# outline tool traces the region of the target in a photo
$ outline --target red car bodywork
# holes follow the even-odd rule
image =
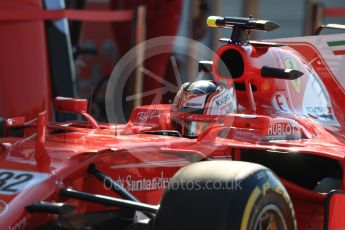
[[[143,203],[158,204],[169,179],[180,168],[195,161],[225,159],[254,161],[252,155],[267,156],[276,154],[294,157],[308,156],[301,165],[290,164],[287,160],[283,175],[276,171],[292,199],[299,229],[322,229],[325,222],[325,210],[333,215],[329,223],[329,228],[345,226],[345,221],[339,215],[339,206],[344,207],[344,197],[340,195],[327,199],[327,193],[315,192],[309,183],[305,187],[298,177],[310,181],[304,174],[309,175],[307,170],[302,167],[309,164],[308,159],[315,160],[320,168],[312,168],[316,171],[339,166],[339,170],[335,172],[341,181],[340,190],[345,190],[344,169],[344,87],[339,82],[320,53],[310,44],[301,45],[293,42],[286,41],[290,46],[277,47],[273,46],[236,45],[228,44],[219,49],[213,61],[213,73],[215,80],[237,85],[236,95],[239,109],[238,114],[222,116],[222,122],[210,126],[196,139],[150,134],[149,131],[172,129],[170,121],[170,105],[151,105],[134,108],[128,124],[99,124],[86,113],[85,101],[58,99],[56,105],[56,109],[81,114],[89,122],[46,122],[47,117],[46,113],[40,113],[37,120],[25,122],[20,117],[6,120],[8,136],[0,139],[0,224],[9,229],[32,229],[45,224],[57,217],[50,214],[32,214],[25,208],[37,201],[49,201],[69,203],[77,207],[76,213],[84,213],[111,209],[102,205],[60,197],[60,188],[70,188],[91,193],[115,196],[106,186],[87,173],[87,169],[91,163],[120,183]],[[229,49],[235,50],[243,57],[243,73],[233,79],[229,79],[217,71],[218,59]],[[261,76],[261,66],[298,69],[305,74],[293,84],[290,80],[266,79]],[[307,95],[308,80],[313,77],[324,94],[320,103],[324,103],[323,107],[303,105],[300,95]],[[25,127],[24,137],[11,137],[12,131],[17,127]],[[285,179],[286,168],[288,175]],[[290,178],[296,178],[297,182]]]

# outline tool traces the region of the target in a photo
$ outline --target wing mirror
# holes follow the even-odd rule
[[[97,122],[91,115],[87,113],[88,101],[85,99],[70,98],[64,97],[56,97],[54,101],[54,105],[56,110],[62,112],[66,112],[80,114],[88,121],[92,128],[96,129],[100,128]]]
[[[85,99],[70,98],[64,97],[56,97],[54,101],[54,105],[56,110],[62,112],[76,113],[79,114],[83,113],[87,111],[88,103],[89,102]]]

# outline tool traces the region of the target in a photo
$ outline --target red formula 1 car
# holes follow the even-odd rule
[[[251,18],[209,17],[207,22],[210,27],[233,27],[231,39],[221,39],[226,44],[218,49],[213,61],[200,62],[200,69],[214,79],[183,84],[172,105],[153,105],[141,106],[134,109],[127,124],[101,124],[87,113],[87,101],[82,99],[55,98],[55,107],[57,111],[80,114],[87,122],[46,123],[46,112],[39,113],[36,120],[26,121],[24,117],[7,118],[3,129],[4,135],[0,140],[0,229],[175,229],[315,229],[337,229],[345,227],[345,220],[342,215],[345,208],[344,149],[345,106],[344,75],[344,34],[286,39],[275,41],[248,41],[245,34],[250,30],[270,31],[278,27],[275,23]]]

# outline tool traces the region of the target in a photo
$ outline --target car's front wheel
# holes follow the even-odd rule
[[[224,161],[206,161],[193,164],[179,170],[169,183],[169,187],[162,198],[161,205],[154,224],[154,230],[171,230],[210,229],[214,230],[227,229],[241,229],[245,230],[260,229],[296,229],[296,225],[295,214],[288,194],[284,187],[276,176],[267,168],[261,165],[246,162]]]

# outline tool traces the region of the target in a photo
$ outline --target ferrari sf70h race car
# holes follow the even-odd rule
[[[87,112],[88,102],[84,99],[57,97],[54,104],[57,111],[79,114],[85,121],[47,122],[47,114],[44,110],[33,120],[28,121],[23,117],[7,118],[4,123],[3,136],[0,140],[0,229],[151,229],[156,230],[231,229],[341,229],[345,227],[343,213],[345,209],[344,150],[345,144],[344,34],[281,39],[269,41],[252,41],[247,39],[247,34],[250,30],[271,31],[279,26],[274,22],[250,18],[216,17],[210,16],[206,23],[211,27],[233,28],[231,38],[219,40],[225,44],[219,48],[211,61],[200,61],[199,70],[211,79],[183,84],[172,104],[161,104],[140,106],[135,108],[126,124],[99,123]]]

